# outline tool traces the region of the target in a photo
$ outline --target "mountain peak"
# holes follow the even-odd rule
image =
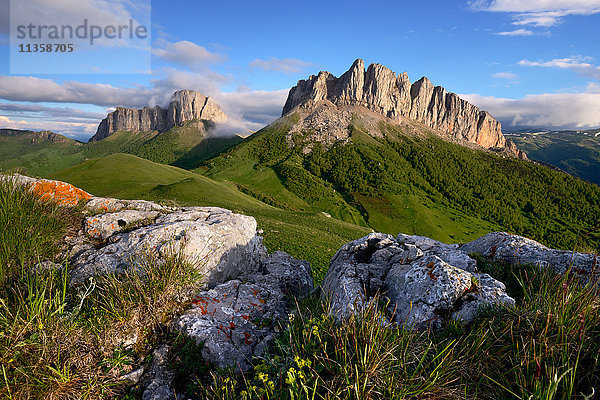
[[[306,80],[301,80],[290,91],[281,115],[287,114],[297,107],[310,100],[316,102],[327,100],[338,106],[361,106],[398,123],[407,118],[417,121],[429,127],[465,141],[477,144],[488,149],[512,149],[501,132],[501,124],[490,115],[453,93],[447,92],[442,86],[435,86],[427,77],[423,77],[412,85],[406,72],[398,75],[388,68],[380,64],[370,64],[365,72],[363,59],[356,59],[348,71],[338,78],[323,70],[316,76],[311,76]]]
[[[161,133],[170,129],[175,126],[180,126],[189,121],[207,121],[212,124],[223,122],[227,119],[226,115],[216,103],[211,98],[192,90],[179,90],[172,95],[170,103],[166,109],[159,106],[151,107],[145,107],[141,109],[131,109],[118,106],[115,111],[109,114],[99,125],[96,133],[89,141],[97,141],[105,138],[118,131],[144,132],[157,131]]]

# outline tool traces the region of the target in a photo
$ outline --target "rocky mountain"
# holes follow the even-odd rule
[[[358,106],[368,109],[397,123],[401,123],[408,119],[420,122],[428,127],[465,141],[479,145],[487,149],[504,149],[507,153],[524,158],[524,153],[520,152],[512,143],[506,140],[501,131],[501,124],[487,112],[460,98],[457,94],[448,92],[442,86],[434,86],[425,76],[411,85],[408,75],[404,73],[398,75],[381,64],[371,64],[365,72],[364,61],[358,58],[349,70],[338,78],[326,71],[322,71],[317,75],[312,75],[306,80],[301,80],[290,91],[281,115],[285,115],[308,101],[319,103],[328,101],[337,106]]]
[[[190,90],[181,90],[174,93],[167,108],[163,108],[159,106],[151,107],[145,107],[141,109],[131,109],[119,107],[100,123],[96,133],[89,141],[99,141],[118,131],[143,132],[157,131],[164,132],[174,127],[181,127],[187,122],[195,122],[199,128],[203,129],[203,121],[215,124],[226,120],[227,116],[211,98]]]
[[[36,132],[27,130],[7,129],[0,129],[0,136],[17,138],[23,140],[23,139],[28,140],[33,144],[40,143],[47,141],[55,143],[65,143],[77,145],[82,145],[82,143],[76,141],[59,134],[49,131],[42,131]]]

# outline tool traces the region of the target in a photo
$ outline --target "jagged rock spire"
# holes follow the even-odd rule
[[[182,126],[185,122],[195,120],[199,121],[203,120],[215,123],[226,121],[227,117],[218,105],[209,97],[203,95],[198,92],[189,90],[181,90],[174,93],[167,109],[159,106],[140,109],[131,109],[119,107],[100,123],[96,133],[89,141],[97,141],[103,139],[120,130],[135,132],[145,132],[154,131],[163,132],[175,126]]]
[[[454,93],[450,93],[440,86],[434,86],[425,76],[411,85],[407,73],[397,74],[380,64],[371,64],[365,72],[363,59],[357,59],[348,71],[338,78],[325,71],[320,72],[317,76],[311,76],[306,80],[300,80],[297,85],[290,90],[282,115],[286,114],[307,100],[328,100],[337,105],[359,105],[394,120],[405,117],[418,121],[430,127],[447,133],[458,138],[489,148],[505,148],[506,140],[501,131],[501,124],[488,113],[480,110]]]

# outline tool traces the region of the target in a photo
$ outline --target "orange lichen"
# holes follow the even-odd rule
[[[245,339],[244,340],[244,341],[246,345],[250,345],[252,342],[252,340],[250,340],[251,334],[248,332],[244,332]]]
[[[58,181],[44,180],[39,180],[31,184],[31,190],[43,200],[54,200],[64,206],[75,206],[81,201],[90,199],[91,195],[86,192],[67,183]]]
[[[437,281],[437,277],[433,274],[433,270],[436,268],[434,262],[431,262],[426,265],[426,266],[429,270],[427,271],[427,275],[435,282]]]

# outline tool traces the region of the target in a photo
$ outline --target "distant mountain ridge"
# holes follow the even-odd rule
[[[98,158],[118,153],[132,154],[156,162],[175,165],[184,168],[196,168],[205,160],[212,157],[227,148],[244,140],[238,136],[219,136],[211,134],[217,123],[225,121],[228,117],[212,99],[192,90],[181,90],[175,92],[168,107],[145,107],[141,109],[130,109],[119,107],[108,115],[99,125],[96,134],[85,144],[48,131],[37,132],[0,129],[0,169],[9,169],[20,168],[32,175],[46,175],[77,164],[87,159]]]
[[[528,153],[531,159],[551,165],[573,175],[593,183],[600,185],[600,129],[584,130],[550,131],[540,129],[513,132],[505,134],[516,142],[522,149]]]
[[[0,129],[0,136],[7,136],[18,137],[22,139],[30,139],[32,143],[37,143],[45,141],[48,141],[56,143],[66,143],[78,145],[82,145],[82,143],[59,134],[49,131],[41,131],[37,132],[28,130],[8,129]]]
[[[204,130],[204,122],[212,125],[227,120],[227,116],[215,102],[209,97],[205,96],[198,92],[190,90],[181,90],[174,93],[167,108],[163,108],[159,106],[151,107],[147,106],[140,109],[132,109],[119,107],[108,115],[99,125],[96,134],[89,140],[92,142],[104,139],[118,131],[141,132],[157,131],[161,133],[175,127],[182,127],[186,122],[195,121],[199,129]]]
[[[450,93],[440,86],[434,86],[425,76],[411,85],[408,75],[404,73],[397,75],[391,70],[380,64],[371,64],[365,72],[363,59],[357,59],[349,70],[338,78],[326,71],[322,71],[317,75],[312,75],[306,80],[301,80],[290,91],[282,113],[282,117],[308,101],[319,102],[328,101],[338,106],[360,106],[366,108],[395,122],[401,122],[407,118],[421,123],[428,127],[441,131],[459,139],[482,146],[487,149],[504,149],[510,154],[523,158],[526,156],[511,142],[506,140],[501,131],[501,124],[487,112],[462,99],[454,93]]]

